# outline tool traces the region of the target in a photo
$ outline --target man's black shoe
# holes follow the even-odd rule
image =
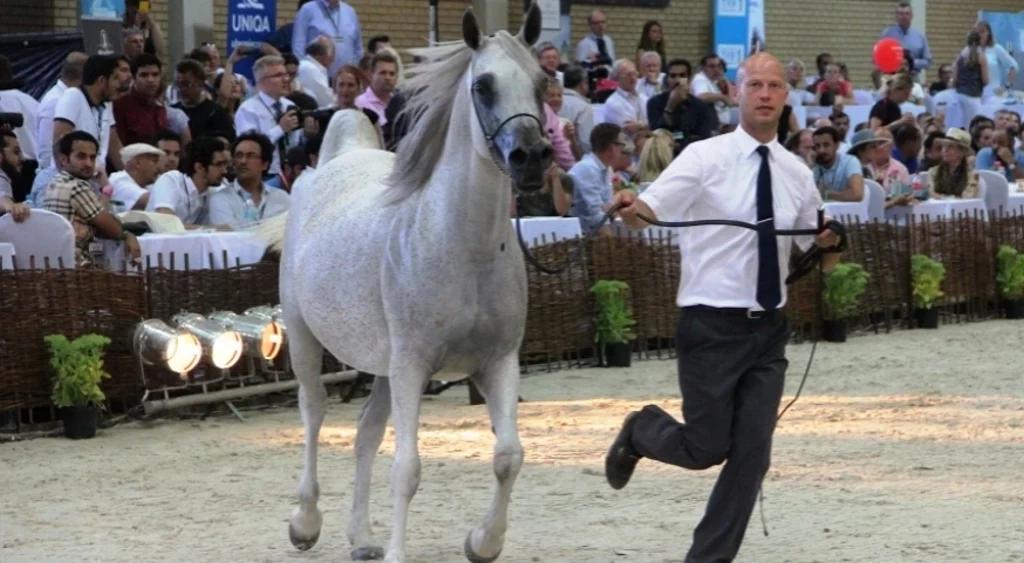
[[[606,457],[605,468],[606,478],[610,486],[614,489],[622,489],[629,481],[637,464],[642,457],[633,447],[631,442],[632,428],[640,412],[635,411],[628,414],[625,418],[619,433],[610,448]]]

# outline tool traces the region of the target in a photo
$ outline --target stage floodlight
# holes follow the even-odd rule
[[[139,323],[136,327],[133,338],[133,351],[145,363],[149,365],[163,365],[175,373],[184,374],[195,368],[202,356],[202,348],[198,338],[186,331],[171,327],[161,320],[157,319],[150,319]]]
[[[204,354],[214,367],[224,369],[229,368],[239,361],[243,350],[242,337],[237,331],[225,328],[220,324],[195,313],[180,313],[171,319],[176,325],[192,334],[198,339],[202,346]]]
[[[260,358],[266,361],[272,361],[280,354],[284,341],[283,329],[277,321],[259,316],[241,315],[228,311],[220,311],[208,314],[209,319],[220,324],[226,328],[239,332],[245,344],[246,351],[252,356]]]
[[[282,317],[282,309],[280,304],[275,306],[259,306],[250,308],[245,311],[243,315],[275,321],[283,331],[288,331]]]

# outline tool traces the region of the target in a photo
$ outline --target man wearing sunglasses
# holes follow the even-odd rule
[[[675,154],[679,154],[690,143],[708,138],[718,126],[717,117],[711,106],[690,93],[691,64],[684,59],[673,59],[669,64],[666,79],[665,91],[651,98],[647,103],[646,110],[651,129],[666,129],[672,132],[675,143]]]

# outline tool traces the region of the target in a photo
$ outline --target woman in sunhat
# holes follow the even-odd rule
[[[979,179],[973,165],[973,153],[970,134],[960,128],[950,128],[944,138],[938,141],[942,146],[941,160],[937,165],[929,169],[929,198],[979,198]]]

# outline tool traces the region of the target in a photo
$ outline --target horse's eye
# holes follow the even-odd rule
[[[489,74],[485,74],[473,82],[472,87],[473,92],[484,105],[489,106],[493,104],[495,100],[494,77]]]

